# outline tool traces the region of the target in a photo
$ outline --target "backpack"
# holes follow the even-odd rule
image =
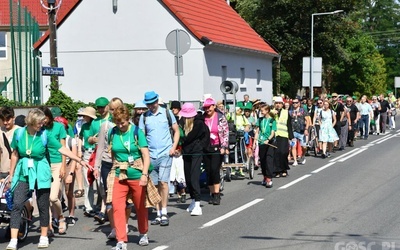
[[[45,148],[45,152],[46,158],[49,164],[51,164],[50,160],[50,156],[47,145],[47,138],[48,140],[47,130],[43,129],[40,131],[41,133],[40,135],[42,143]],[[22,127],[17,130],[16,139],[17,143],[20,140],[23,135],[23,134],[26,130],[26,127]]]

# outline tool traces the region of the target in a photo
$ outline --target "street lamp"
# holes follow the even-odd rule
[[[334,10],[336,11],[328,12],[318,13],[314,13],[312,14],[311,23],[311,47],[310,66],[310,97],[312,100],[313,96],[313,32],[314,20],[314,16],[323,15],[329,15],[336,14],[344,11],[342,10]]]

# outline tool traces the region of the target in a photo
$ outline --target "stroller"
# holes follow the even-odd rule
[[[5,236],[6,240],[11,238],[11,230],[9,225],[11,212],[8,208],[7,203],[5,196],[6,192],[10,187],[9,183],[11,182],[8,175],[0,184],[0,226],[6,229]],[[18,241],[22,242],[26,239],[29,231],[29,225],[31,221],[31,213],[26,202],[21,212],[21,217],[22,219],[20,225],[18,237]]]

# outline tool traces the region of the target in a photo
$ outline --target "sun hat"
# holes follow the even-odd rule
[[[85,107],[82,111],[78,113],[78,115],[91,117],[91,118],[95,119],[97,118],[96,114],[96,110],[92,107],[88,106],[90,107]]]
[[[137,101],[134,105],[134,109],[139,108],[147,108],[146,104],[142,101],[144,100],[139,100],[141,101]]]
[[[170,109],[176,108],[177,109],[181,109],[181,103],[180,102],[175,100],[176,101],[172,101],[170,105]]]
[[[190,118],[195,116],[197,115],[197,111],[193,104],[188,102],[182,105],[182,109],[180,110],[179,115],[186,118]]]
[[[213,105],[216,105],[216,103],[214,99],[210,97],[206,99],[205,98],[203,105],[203,107],[209,107]]]
[[[53,117],[57,117],[62,115],[62,112],[60,108],[58,107],[53,107],[52,109],[51,107],[51,112],[53,116]]]
[[[105,107],[109,104],[109,100],[105,97],[100,97],[96,99],[95,104],[96,107]]]
[[[277,103],[283,103],[283,101],[282,97],[278,96],[277,95],[274,99],[274,102]]]
[[[159,99],[159,95],[153,91],[149,91],[145,93],[143,102],[146,104],[150,104],[155,102]]]

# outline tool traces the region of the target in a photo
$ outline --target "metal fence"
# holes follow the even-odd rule
[[[34,104],[40,104],[41,100],[40,81],[41,83],[40,67],[41,69],[40,59],[33,49],[33,44],[42,36],[37,22],[27,8],[20,6],[19,1],[9,0],[10,16],[10,27],[11,67],[12,75],[5,79],[5,83],[0,91],[1,93],[6,90],[8,93],[7,98],[23,103]]]

